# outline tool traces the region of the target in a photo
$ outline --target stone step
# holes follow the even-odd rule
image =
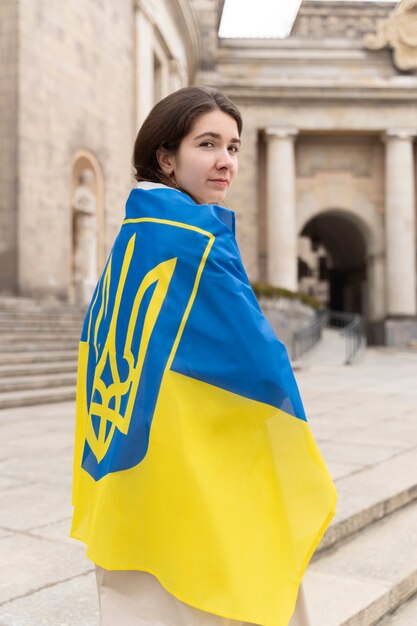
[[[46,350],[37,350],[28,352],[20,351],[13,352],[9,351],[0,351],[0,365],[7,366],[8,364],[13,365],[23,365],[39,363],[58,363],[77,360],[77,349],[71,344],[71,350],[51,350],[50,348]]]
[[[48,320],[56,320],[65,322],[68,321],[74,321],[81,320],[85,317],[86,311],[78,312],[71,312],[59,311],[55,312],[49,311],[32,311],[28,310],[4,311],[0,310],[0,321],[8,321],[14,319],[24,320],[31,319],[43,321]]]
[[[71,339],[75,339],[79,340],[81,336],[82,327],[66,328],[50,328],[32,327],[34,328],[22,329],[10,329],[0,328],[0,344],[10,343],[16,339],[18,342],[31,340],[31,343],[40,341],[49,337]]]
[[[407,602],[402,606],[382,620],[383,621],[378,622],[378,626],[416,626],[417,622],[417,595],[415,595]]]
[[[12,344],[22,344],[26,343],[35,344],[43,343],[44,344],[55,343],[59,340],[71,341],[78,342],[80,338],[80,332],[64,332],[58,329],[55,333],[51,333],[51,331],[45,332],[41,332],[37,330],[29,333],[19,332],[0,334],[0,350],[3,345]]]
[[[0,333],[13,332],[32,332],[35,330],[47,331],[52,332],[60,330],[68,331],[68,330],[80,333],[82,328],[83,320],[33,320],[29,318],[23,319],[10,319],[4,320],[0,318]]]
[[[417,563],[415,557],[417,553],[417,501],[387,516],[318,555],[310,565],[304,578],[304,585],[312,626],[372,626],[417,592]]]
[[[23,353],[51,351],[52,352],[58,352],[75,350],[78,345],[78,341],[76,340],[63,341],[55,339],[55,341],[37,343],[32,341],[30,342],[16,343],[0,342],[0,355],[7,353]]]
[[[0,395],[0,410],[24,406],[30,406],[42,404],[71,401],[75,400],[75,387],[72,386],[68,387],[64,386],[50,389],[39,389],[22,391],[4,392]]]
[[[19,300],[15,305],[4,306],[4,302],[0,296],[0,315],[8,315],[16,313],[21,314],[36,314],[40,315],[44,314],[68,316],[74,315],[72,316],[82,315],[87,310],[87,306],[80,307],[62,303],[58,305],[51,306],[51,304],[32,301],[24,304]]]
[[[8,298],[4,296],[0,296],[0,313],[39,313],[67,315],[81,315],[87,308],[63,302],[49,302],[41,300],[37,301],[29,298],[16,297],[12,298]]]
[[[47,374],[60,374],[64,373],[75,372],[77,368],[77,362],[75,358],[67,361],[48,362],[35,363],[13,364],[9,363],[5,364],[0,364],[0,380],[7,378],[12,378],[20,376],[27,376]]]
[[[76,384],[76,372],[71,373],[57,374],[55,373],[49,374],[9,377],[4,379],[0,379],[0,395],[6,392],[34,389],[48,389],[56,387],[63,387],[69,386],[74,388]]]
[[[46,314],[18,313],[9,314],[5,315],[0,312],[0,326],[4,324],[12,323],[17,321],[23,324],[27,323],[54,324],[74,324],[81,323],[84,319],[85,315],[70,315]]]
[[[29,318],[22,320],[16,318],[13,320],[4,320],[0,319],[0,331],[4,333],[9,332],[13,333],[28,332],[38,329],[44,332],[55,332],[61,330],[68,331],[72,331],[80,333],[83,326],[84,319],[74,320],[58,320],[54,319],[42,320],[37,320]]]
[[[417,449],[415,448],[392,457],[384,462],[374,465],[338,479],[335,482],[339,498],[335,517],[324,537],[319,547],[319,551],[329,548],[337,542],[370,525],[390,513],[407,505],[417,499]]]
[[[64,323],[75,323],[84,319],[85,313],[81,314],[67,313],[37,313],[29,311],[15,311],[7,313],[0,311],[0,322],[10,322],[14,320],[18,320],[23,322],[31,320],[42,322],[51,322],[56,321]]]

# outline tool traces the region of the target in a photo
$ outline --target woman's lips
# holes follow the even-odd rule
[[[228,186],[228,182],[227,180],[219,179],[209,179],[209,182],[213,183],[223,188]]]

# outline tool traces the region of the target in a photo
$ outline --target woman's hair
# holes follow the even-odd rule
[[[157,149],[163,149],[174,154],[178,149],[182,140],[191,130],[194,123],[201,115],[218,109],[231,116],[236,121],[240,137],[242,126],[242,119],[239,111],[229,98],[214,88],[195,86],[189,86],[178,90],[158,102],[151,111],[141,127],[136,138],[133,155],[134,176],[137,181],[149,181],[173,186],[173,182],[160,168],[156,155]]]

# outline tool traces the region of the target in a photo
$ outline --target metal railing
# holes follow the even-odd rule
[[[346,337],[345,346],[345,364],[351,364],[358,359],[366,345],[366,339],[363,320],[362,316],[358,314],[330,311],[328,312],[329,320],[327,326],[331,328],[340,328],[342,334]]]
[[[321,340],[322,334],[322,330],[326,324],[327,311],[318,311],[315,320],[308,326],[295,332],[292,337],[291,356],[292,360],[296,360],[301,356],[310,350]]]
[[[317,313],[315,321],[307,327],[298,331],[293,334],[292,343],[291,357],[294,361],[313,348],[320,340],[322,336],[322,331],[324,327],[336,329],[340,329],[341,333],[345,336],[345,364],[352,364],[359,358],[366,344],[366,340],[363,320],[362,316],[358,314],[341,312],[326,310],[322,310]]]

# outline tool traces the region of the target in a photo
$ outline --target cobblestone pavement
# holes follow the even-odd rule
[[[74,403],[61,403],[0,411],[0,626],[94,626],[98,618],[95,583],[91,564],[85,556],[83,546],[68,538],[71,513],[70,497],[74,411]],[[309,365],[296,373],[310,423],[323,455],[336,482],[367,467],[382,463],[417,446],[417,351],[379,348],[367,350],[361,363],[354,366],[328,365]],[[350,504],[341,502],[342,508]]]

